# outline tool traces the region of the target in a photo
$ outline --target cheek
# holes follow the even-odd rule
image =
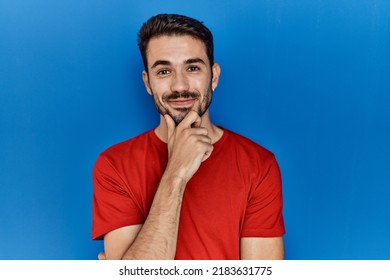
[[[151,82],[150,87],[152,91],[153,98],[157,99],[162,100],[163,95],[167,93],[169,89],[163,84],[160,83],[156,83],[152,84]]]
[[[190,85],[191,85],[190,90],[201,91],[199,92],[204,93],[209,87],[210,80],[208,79],[199,79],[195,78],[191,80]]]
[[[154,81],[150,83],[150,85],[151,89],[154,95],[158,96],[158,98],[160,98],[169,91],[169,86],[167,82],[165,81]]]

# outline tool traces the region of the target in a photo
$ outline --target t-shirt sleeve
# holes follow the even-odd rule
[[[93,171],[93,186],[94,188],[92,206],[92,239],[102,239],[105,234],[115,229],[129,225],[142,224],[144,221],[142,214],[132,196],[127,185],[114,166],[106,156],[100,155],[95,164]]]
[[[284,222],[282,212],[283,205],[282,192],[282,187],[280,170],[275,158],[272,153],[269,157],[259,164],[257,175],[254,176],[253,189],[249,195],[249,199],[245,214],[244,224],[242,230],[241,237],[281,237],[285,232]]]

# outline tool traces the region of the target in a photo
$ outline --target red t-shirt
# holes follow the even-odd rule
[[[187,184],[182,203],[175,259],[240,259],[239,246],[241,237],[279,237],[285,233],[282,211],[282,195],[280,171],[273,154],[259,145],[244,137],[225,129],[221,139],[215,143],[211,156],[205,161]],[[94,187],[92,239],[101,239],[106,233],[121,227],[138,224],[143,224],[148,215],[156,189],[167,164],[167,145],[158,138],[152,130],[111,147],[99,156],[94,167],[93,178]]]

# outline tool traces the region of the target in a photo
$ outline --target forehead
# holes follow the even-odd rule
[[[146,54],[147,54],[148,66],[153,65],[155,61],[160,60],[164,60],[169,61],[173,63],[187,60],[190,58],[200,58],[208,63],[208,59],[206,51],[206,47],[204,43],[200,40],[187,35],[181,36],[177,35],[169,36],[163,35],[165,36],[154,37],[149,41]]]

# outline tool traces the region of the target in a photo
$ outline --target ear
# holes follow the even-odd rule
[[[143,70],[142,74],[142,78],[146,89],[150,96],[151,94],[152,96],[152,91],[150,86],[148,73],[144,70]]]
[[[217,87],[219,82],[219,79],[221,71],[220,67],[218,63],[214,63],[212,67],[213,76],[212,81],[212,88],[213,92]]]

